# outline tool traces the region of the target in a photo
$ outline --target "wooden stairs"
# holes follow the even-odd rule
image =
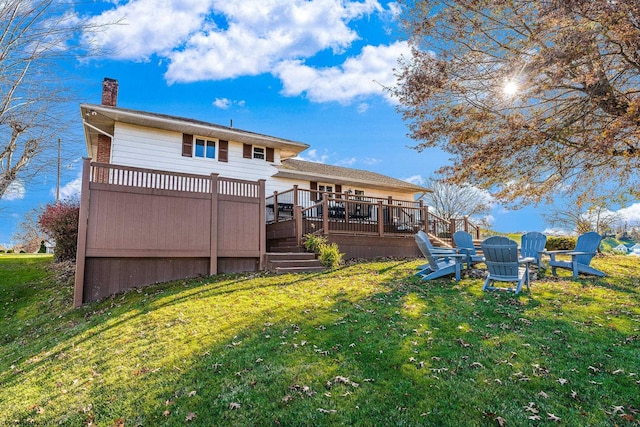
[[[319,272],[327,270],[319,261],[314,253],[305,252],[303,247],[297,246],[294,239],[285,239],[278,241],[277,245],[272,245],[266,255],[266,269],[279,274],[309,272]]]

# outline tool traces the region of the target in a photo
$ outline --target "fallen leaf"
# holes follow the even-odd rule
[[[537,394],[540,396],[546,399],[548,398],[548,394],[542,391],[541,391]]]
[[[558,422],[562,419],[551,413],[547,413],[548,417],[548,419],[555,422]]]
[[[567,380],[563,378],[560,378],[556,381],[558,382],[562,385],[563,385],[569,382],[567,381],[569,380]]]
[[[185,421],[191,421],[197,418],[197,415],[195,413],[191,412],[192,413],[188,413],[185,419]]]
[[[168,417],[171,413],[171,411],[167,410],[166,410],[161,414],[165,417]]]
[[[229,405],[229,407],[231,410],[235,410],[240,409],[241,405],[239,403],[235,402],[231,402]]]
[[[502,417],[498,416],[497,418],[496,416],[496,421],[497,421],[500,427],[504,427],[505,423],[505,421]]]
[[[194,390],[190,392],[189,391],[188,397],[192,397],[196,395],[197,392]]]
[[[541,420],[541,417],[538,415],[532,415],[528,417],[528,419],[533,420]]]

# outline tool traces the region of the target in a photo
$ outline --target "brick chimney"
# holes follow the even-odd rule
[[[117,103],[118,87],[118,82],[117,80],[105,77],[102,86],[102,105],[107,106],[115,107]],[[96,161],[100,163],[110,163],[111,159],[111,151],[112,141],[110,137],[100,133],[97,138],[97,150]]]
[[[115,107],[117,103],[118,89],[118,80],[105,77],[103,81],[102,88],[102,105]]]

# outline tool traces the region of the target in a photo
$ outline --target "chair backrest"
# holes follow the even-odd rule
[[[519,267],[518,258],[518,248],[517,243],[503,236],[492,236],[482,241],[481,246],[489,274],[495,278],[512,279],[517,280]]]
[[[526,233],[522,236],[521,241],[521,245],[520,252],[522,257],[533,257],[537,262],[539,258],[539,252],[544,250],[545,248],[547,237],[543,234],[539,232],[534,231]]]
[[[598,249],[602,238],[598,233],[594,232],[589,232],[579,236],[574,250],[577,252],[586,252],[591,253],[586,255],[580,255],[576,256],[578,264],[589,265],[591,261]]]
[[[423,238],[418,234],[414,235],[416,243],[424,257],[426,258],[432,270],[436,271],[440,269],[436,260],[433,256],[427,244]]]
[[[475,255],[476,253],[475,246],[474,248],[473,238],[471,234],[465,231],[456,231],[453,235],[453,240],[456,248],[465,250],[464,252],[470,255]]]
[[[430,250],[434,249],[434,247],[429,238],[427,232],[426,234],[423,230],[419,230],[415,235],[422,239]]]

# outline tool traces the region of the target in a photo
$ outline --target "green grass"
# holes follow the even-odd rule
[[[524,426],[544,424],[604,426],[638,425],[640,405],[640,297],[638,293],[639,264],[635,257],[598,257],[593,263],[608,273],[608,278],[572,280],[568,271],[560,279],[547,278],[533,281],[531,294],[482,293],[480,279],[420,281],[411,277],[419,261],[368,262],[347,266],[329,273],[273,276],[258,274],[221,276],[161,284],[72,310],[72,284],[50,268],[50,257],[1,256],[0,261],[0,425],[131,426],[195,425],[208,426],[284,425],[445,426]]]

